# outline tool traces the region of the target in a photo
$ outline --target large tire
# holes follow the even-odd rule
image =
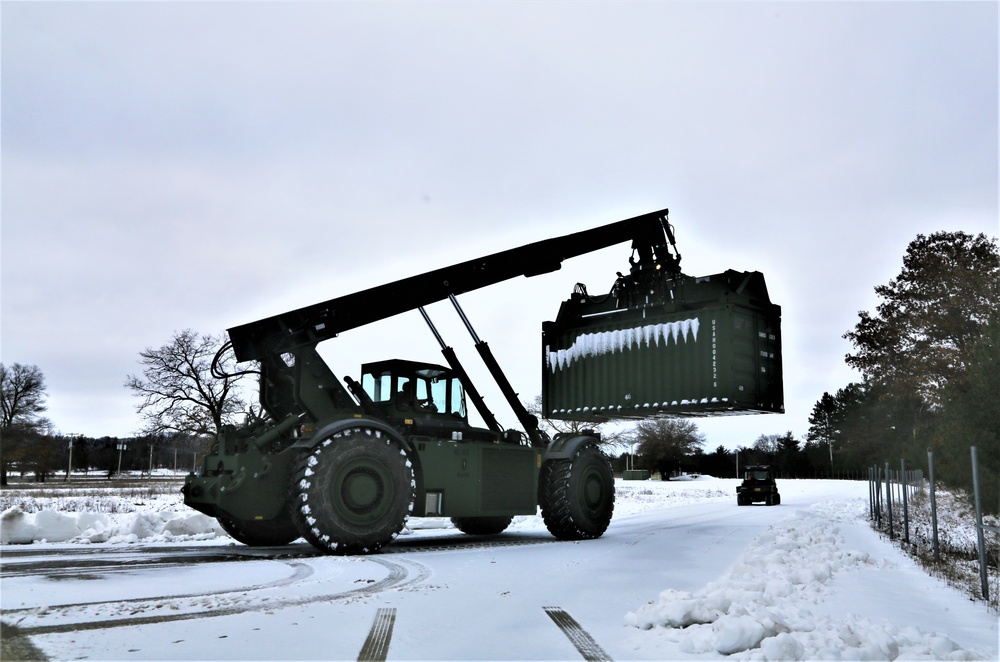
[[[324,553],[341,555],[374,553],[393,540],[402,529],[413,508],[415,497],[415,480],[413,467],[404,449],[389,435],[381,430],[367,427],[359,427],[339,431],[303,455],[296,467],[292,484],[293,514],[300,534],[315,547]]]
[[[451,522],[457,529],[466,534],[473,535],[494,535],[502,532],[511,524],[513,517],[508,517],[499,516],[497,517],[455,517],[451,518]]]
[[[582,445],[571,459],[551,460],[544,462],[539,479],[539,500],[545,525],[553,535],[562,540],[578,540],[599,538],[605,532],[612,518],[615,497],[613,473],[609,462],[593,442],[589,442]]]
[[[285,545],[299,538],[300,534],[296,525],[288,512],[284,517],[271,520],[243,520],[232,517],[227,514],[217,514],[217,520],[225,532],[237,541],[250,546],[274,546]]]

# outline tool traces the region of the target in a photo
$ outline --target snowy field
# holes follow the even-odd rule
[[[251,550],[233,542],[208,518],[183,507],[178,495],[135,492],[130,500],[95,491],[82,498],[56,494],[48,504],[5,491],[8,507],[0,520],[3,622],[18,627],[50,660],[357,659],[365,654],[399,660],[558,659],[716,659],[787,660],[998,659],[998,620],[988,608],[932,577],[868,527],[865,482],[781,480],[782,506],[736,507],[734,481],[704,477],[685,481],[618,481],[615,519],[604,538],[580,543],[553,542],[539,517],[520,517],[502,536],[486,539],[466,537],[438,519],[416,519],[383,554],[350,558],[317,556],[303,543],[232,558],[234,552]],[[383,648],[369,648],[377,631]]]

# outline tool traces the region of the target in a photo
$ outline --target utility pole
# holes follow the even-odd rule
[[[72,467],[73,438],[71,436],[68,440],[68,448],[69,456],[65,482],[68,482],[71,473]]]
[[[117,445],[119,452],[118,464],[117,473],[120,477],[121,472],[122,456],[123,451],[126,449],[126,442],[120,440]]]

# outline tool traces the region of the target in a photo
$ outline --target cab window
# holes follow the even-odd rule
[[[393,403],[398,409],[454,415],[464,420],[467,414],[463,387],[459,379],[443,370],[434,368],[425,368],[404,374],[394,373],[389,370],[362,373],[361,386],[374,403]]]
[[[450,380],[449,396],[450,400],[449,412],[465,420],[467,414],[465,404],[464,391],[461,382],[457,377]]]
[[[368,373],[362,374],[362,387],[366,394],[376,403],[385,402],[391,399],[393,394],[392,383],[392,373],[388,371],[384,371],[380,374]]]

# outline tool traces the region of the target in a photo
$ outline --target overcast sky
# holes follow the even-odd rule
[[[433,268],[668,207],[686,273],[698,276],[734,269],[763,272],[773,301],[783,307],[785,414],[699,420],[708,447],[750,445],[760,434],[807,433],[809,411],[822,394],[860,379],[842,361],[851,347],[841,336],[878,302],[872,289],[899,274],[906,245],[918,235],[946,229],[998,235],[998,6],[997,2],[675,3],[668,2],[76,3],[2,2],[2,362],[38,365],[48,384],[48,416],[60,432],[127,437],[142,428],[124,379],[139,372],[138,353],[187,328],[206,334]],[[540,393],[540,330],[579,281],[602,293],[627,266],[628,244],[566,262],[561,272],[506,283],[462,296],[466,310],[526,401]],[[418,312],[342,334],[322,347],[336,374],[358,376],[361,361],[395,358],[442,360]],[[486,384],[467,334],[446,303],[429,308],[504,424],[517,424]]]

